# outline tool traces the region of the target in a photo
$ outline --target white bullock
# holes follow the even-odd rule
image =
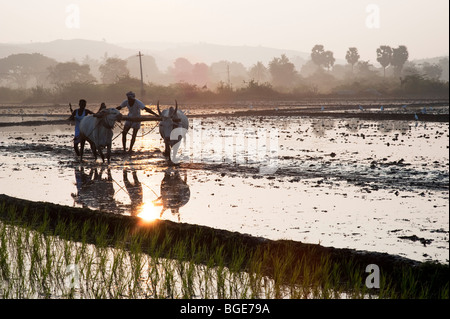
[[[105,157],[102,151],[103,147],[107,147],[107,153],[106,157],[109,165],[110,162],[111,148],[113,133],[113,128],[115,124],[115,121],[120,120],[122,117],[121,113],[116,108],[111,108],[107,109],[104,109],[100,112],[96,114],[86,116],[80,123],[80,135],[81,139],[80,144],[80,160],[82,160],[86,140],[90,143],[95,160],[97,160],[97,150],[103,161],[105,161]]]
[[[164,155],[169,157],[170,162],[176,156],[180,143],[179,143],[186,133],[189,128],[189,121],[187,117],[184,112],[178,109],[178,105],[176,100],[176,105],[175,109],[172,107],[161,112],[159,106],[159,100],[157,104],[157,109],[159,114],[161,118],[159,125],[159,131],[165,145]],[[172,156],[170,155],[172,150]]]

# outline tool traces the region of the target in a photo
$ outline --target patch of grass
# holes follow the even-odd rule
[[[112,216],[108,217],[90,211],[65,214],[62,206],[42,204],[28,207],[0,201],[0,297],[5,298],[241,298],[448,298],[448,265],[429,263],[413,265],[395,259],[391,262],[371,256],[352,255],[342,250],[330,250],[319,246],[299,244],[289,241],[266,241],[223,231],[212,230],[204,227],[166,223],[161,221],[150,225],[141,225],[139,219]],[[365,268],[369,263],[380,264],[380,289],[368,289],[365,284],[366,277]]]

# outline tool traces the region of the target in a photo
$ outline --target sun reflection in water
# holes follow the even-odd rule
[[[141,212],[136,215],[142,219],[142,220],[146,222],[151,222],[160,219],[160,212],[158,207],[154,206],[152,202],[147,202],[149,203],[143,203],[141,207],[140,206],[140,211]]]

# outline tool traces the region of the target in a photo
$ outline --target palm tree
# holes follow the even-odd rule
[[[396,76],[400,76],[404,65],[407,60],[408,60],[409,54],[407,49],[406,46],[401,45],[401,46],[392,50],[392,59],[391,63],[394,67],[395,73]]]
[[[377,52],[377,61],[382,65],[384,72],[384,78],[385,76],[385,72],[386,68],[392,61],[392,50],[390,46],[385,45],[379,47],[376,52]]]
[[[268,80],[268,70],[264,65],[262,62],[258,61],[249,71],[249,74],[250,78],[254,79],[257,83],[262,83]]]
[[[351,64],[352,68],[352,74],[354,70],[354,66],[359,60],[360,56],[356,47],[350,47],[347,52],[345,57],[348,63]]]

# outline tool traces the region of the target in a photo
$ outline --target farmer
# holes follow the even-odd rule
[[[78,146],[80,142],[80,131],[79,126],[81,121],[86,115],[90,114],[94,114],[95,113],[85,108],[87,103],[85,99],[80,99],[79,104],[79,109],[74,110],[68,120],[72,120],[71,121],[75,120],[75,135],[73,140],[74,142],[74,149],[78,157],[80,154],[79,148]]]
[[[117,108],[119,110],[126,106],[129,111],[128,116],[133,117],[141,117],[141,110],[144,110],[156,116],[160,116],[149,108],[146,107],[144,103],[139,100],[135,98],[135,93],[131,92],[126,93],[127,99],[122,102]],[[142,123],[138,122],[127,121],[125,123],[124,128],[122,134],[122,139],[123,149],[126,153],[126,140],[128,132],[132,127],[133,129],[132,137],[131,139],[129,151],[131,153],[137,134],[138,130],[139,130]]]
[[[98,113],[107,108],[105,103],[103,102],[102,102],[100,107],[98,111],[96,112]]]

